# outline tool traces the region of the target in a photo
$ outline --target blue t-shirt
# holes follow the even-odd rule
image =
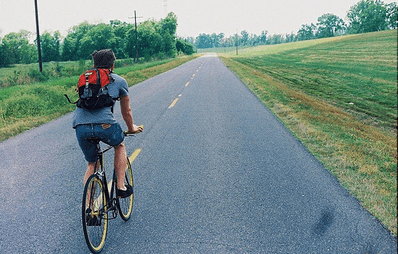
[[[73,120],[73,129],[78,125],[96,123],[102,124],[105,123],[113,124],[117,122],[112,113],[111,107],[107,107],[99,109],[93,110],[89,110],[82,108],[78,108],[74,111]],[[112,73],[111,76],[115,81],[108,85],[108,91],[109,95],[113,98],[120,98],[128,95],[128,85],[125,79],[121,77],[116,74]]]

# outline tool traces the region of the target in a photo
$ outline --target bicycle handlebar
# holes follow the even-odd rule
[[[126,136],[136,136],[134,135],[140,133],[144,130],[144,126],[142,125],[138,126],[141,127],[142,130],[137,132],[133,132],[123,131],[125,137]]]

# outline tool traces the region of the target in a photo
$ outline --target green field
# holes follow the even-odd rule
[[[379,219],[392,233],[397,234],[397,100],[397,30],[388,31],[277,45],[241,50],[237,57],[233,52],[220,55],[223,61],[258,97],[315,156],[339,179],[340,183],[354,195],[366,209]]]

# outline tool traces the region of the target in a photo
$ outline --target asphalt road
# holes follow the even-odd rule
[[[145,132],[125,141],[130,155],[136,148],[143,148],[133,164],[135,183],[135,197],[133,215],[126,224],[120,218],[110,221],[108,236],[103,253],[397,253],[396,239],[353,198],[323,166],[317,161],[222,63],[217,57],[201,57],[130,88],[135,123],[145,125]],[[81,226],[80,210],[83,187],[82,181],[85,163],[76,141],[70,114],[59,119],[0,143],[0,253],[88,253]],[[112,153],[107,155],[108,169],[112,167]],[[117,118],[122,121],[117,107]]]

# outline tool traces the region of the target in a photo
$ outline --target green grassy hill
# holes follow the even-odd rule
[[[223,61],[291,131],[339,180],[343,186],[359,199],[362,205],[378,218],[395,234],[397,233],[397,142],[397,30],[380,32],[269,46],[263,46],[250,49],[241,50],[238,57],[232,53],[220,55]]]

